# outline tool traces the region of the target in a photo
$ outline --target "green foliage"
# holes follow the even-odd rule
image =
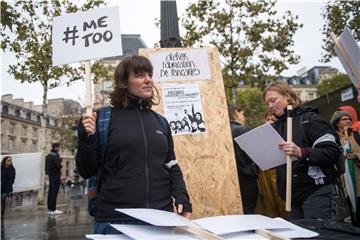
[[[2,38],[1,47],[4,51],[7,50],[15,54],[17,61],[15,64],[9,66],[9,73],[22,82],[40,82],[44,89],[44,98],[46,98],[47,90],[58,86],[62,80],[69,82],[82,79],[84,67],[77,68],[67,65],[52,67],[52,46],[51,40],[52,18],[63,14],[88,10],[104,4],[104,0],[98,1],[89,1],[80,6],[75,4],[69,0],[56,0],[54,1],[15,1],[7,3],[1,2],[2,13],[1,17],[2,29],[1,36]],[[100,68],[98,64],[96,73],[105,73]],[[100,78],[97,74],[94,78]]]
[[[317,92],[318,96],[321,96],[339,89],[350,84],[351,84],[351,82],[349,78],[346,74],[339,74],[335,76],[334,77],[323,80],[317,87]]]
[[[354,36],[355,40],[360,41],[360,1],[329,1],[328,5],[326,6],[322,15],[325,20],[322,32],[324,36],[323,41],[323,45],[322,47],[324,51],[322,55],[322,61],[326,62],[330,61],[332,57],[336,56],[334,49],[334,44],[330,36],[330,33],[333,32],[338,36],[341,34],[345,27],[348,27]]]
[[[190,4],[186,10],[186,15],[182,21],[186,31],[183,41],[184,46],[191,47],[216,46],[219,50],[221,57],[225,87],[230,88],[237,87],[241,81],[246,85],[263,87],[277,75],[288,68],[288,64],[294,64],[298,63],[299,58],[292,49],[293,43],[293,37],[295,33],[302,25],[297,22],[298,17],[293,15],[288,11],[280,18],[275,17],[277,13],[274,9],[275,2],[262,0],[260,1],[247,1],[229,0],[222,2],[215,0],[201,0],[196,3]]]
[[[236,104],[245,112],[246,120],[246,124],[252,127],[256,127],[264,123],[265,121],[265,117],[264,117],[267,110],[266,106],[263,101],[262,97],[262,93],[261,89],[257,88],[248,88],[244,89],[237,89],[237,100]],[[231,102],[229,97],[228,99],[228,103]],[[227,96],[231,96],[228,93]]]
[[[76,123],[79,118],[79,114],[73,114],[75,115],[71,115],[63,116],[61,120],[63,124],[63,126],[62,127],[58,129],[57,134],[56,142],[57,142],[61,143],[62,147],[70,151],[70,152],[74,152],[77,146],[77,137],[74,133],[76,127],[77,126],[73,124]]]

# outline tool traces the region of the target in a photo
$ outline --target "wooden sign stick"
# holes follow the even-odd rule
[[[90,60],[84,62],[85,68],[85,102],[86,114],[91,114],[93,106],[92,105],[92,98],[91,79],[91,65]]]
[[[287,156],[287,162],[286,181],[286,211],[291,212],[291,207],[292,189],[292,161],[290,156],[288,154]],[[289,105],[288,104],[286,113],[287,115],[287,142],[291,142],[292,140],[292,114],[293,114],[291,105]]]

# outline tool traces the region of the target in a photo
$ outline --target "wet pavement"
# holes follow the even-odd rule
[[[7,202],[8,206],[5,211],[5,216],[1,223],[1,239],[24,239],[28,240],[37,239],[49,239],[53,240],[62,239],[85,239],[85,235],[93,232],[93,220],[87,211],[87,197],[85,196],[80,199],[72,199],[69,193],[60,190],[57,202],[57,209],[62,211],[65,213],[53,216],[49,216],[46,204],[41,206],[37,206],[36,194],[29,194],[20,199],[13,198],[12,200]],[[44,199],[46,203],[47,192]]]

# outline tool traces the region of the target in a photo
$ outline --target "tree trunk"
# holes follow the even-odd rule
[[[40,188],[38,192],[37,201],[38,199],[38,205],[43,205],[44,203],[44,198],[45,178],[45,165],[46,145],[47,141],[46,140],[46,134],[47,116],[47,101],[48,83],[49,82],[45,81],[43,83],[42,81],[43,91],[42,114],[41,122],[40,137],[40,146],[41,156],[40,177]]]

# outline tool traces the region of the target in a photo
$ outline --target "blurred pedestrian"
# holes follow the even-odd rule
[[[9,197],[13,191],[13,185],[15,180],[16,172],[16,171],[12,163],[12,157],[10,156],[6,156],[2,159],[1,166],[1,218],[3,219],[4,217],[7,197]]]
[[[237,169],[239,183],[242,201],[243,209],[244,214],[254,214],[257,200],[258,192],[257,177],[258,179],[258,167],[246,153],[241,149],[237,143],[233,140]],[[251,128],[245,124],[246,119],[244,113],[239,106],[231,105],[228,109],[231,130],[233,139],[245,133],[251,130]]]
[[[64,213],[61,211],[56,209],[57,196],[58,196],[59,189],[61,182],[61,167],[62,169],[60,154],[59,156],[60,144],[58,143],[53,143],[52,148],[50,152],[46,157],[45,166],[45,171],[46,173],[49,177],[49,183],[48,198],[47,202],[48,208],[48,214],[51,215],[59,214]]]
[[[288,105],[293,105],[292,118],[292,129],[293,137],[292,141],[287,141],[279,143],[279,148],[287,155],[293,158],[292,167],[292,202],[291,211],[289,214],[289,219],[313,218],[317,218],[334,220],[336,213],[336,194],[335,183],[336,173],[333,166],[339,158],[341,152],[336,142],[336,134],[335,130],[329,122],[319,116],[313,109],[301,106],[301,101],[297,95],[288,84],[281,82],[276,82],[268,86],[263,93],[263,98],[271,113],[275,115],[278,119],[273,125],[276,131],[285,139],[287,135],[287,118],[286,109]],[[280,197],[285,200],[286,196],[286,164],[277,167],[277,186]]]

